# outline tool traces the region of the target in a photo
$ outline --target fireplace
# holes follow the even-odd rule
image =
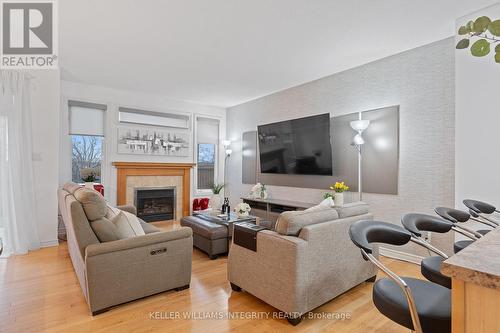
[[[142,187],[140,188],[134,188],[134,203],[137,209],[137,216],[147,222],[166,220],[171,220],[175,219],[176,194],[175,187]]]

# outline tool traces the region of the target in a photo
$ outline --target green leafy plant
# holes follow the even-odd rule
[[[494,58],[496,63],[500,63],[500,37],[500,25],[500,20],[492,21],[488,16],[482,16],[473,21],[469,21],[466,25],[461,26],[458,30],[458,34],[464,37],[456,44],[456,49],[470,49],[471,54],[476,57],[485,57],[494,49],[495,54]]]
[[[332,193],[328,192],[326,192],[325,194],[324,192],[323,199],[325,199],[332,198],[333,200],[334,195]]]
[[[88,182],[95,182],[96,178],[96,174],[93,172],[89,173],[87,176],[80,178],[83,180],[81,181]]]
[[[220,194],[220,193],[224,187],[224,184],[214,183],[214,186],[213,184],[212,190],[213,194]]]

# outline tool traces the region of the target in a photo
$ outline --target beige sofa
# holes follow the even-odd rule
[[[283,219],[283,213],[279,218],[273,231],[265,230],[257,233],[257,252],[250,250],[233,243],[229,252],[228,263],[228,278],[234,291],[244,290],[285,313],[289,322],[294,325],[298,324],[305,313],[312,310],[365,281],[375,281],[376,269],[371,263],[364,260],[359,250],[351,241],[348,234],[349,228],[354,222],[373,218],[368,212],[368,205],[361,203],[354,203],[339,209],[331,209],[309,212],[289,213],[288,219]]]
[[[69,253],[77,276],[86,300],[93,315],[103,312],[113,306],[171,289],[181,290],[189,287],[191,276],[192,232],[190,228],[182,228],[169,231],[162,231],[147,224],[141,224],[146,234],[140,236],[101,243],[94,232],[87,217],[92,215],[91,220],[96,220],[96,210],[91,211],[91,205],[102,205],[102,202],[80,203],[75,196],[76,191],[86,190],[73,183],[68,183],[58,191],[59,208],[66,228]],[[135,213],[135,207],[130,206],[118,207],[126,211]]]

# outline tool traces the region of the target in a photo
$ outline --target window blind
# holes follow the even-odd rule
[[[69,135],[76,135],[104,136],[105,120],[105,114],[106,106],[99,104],[81,102],[73,101],[69,101]]]
[[[166,113],[151,111],[135,109],[123,107],[119,107],[119,121],[122,123],[127,123],[148,125],[187,129],[189,128],[190,117],[186,115],[170,113]]]
[[[219,144],[219,121],[215,119],[198,117],[197,120],[197,143],[211,143],[217,145]]]

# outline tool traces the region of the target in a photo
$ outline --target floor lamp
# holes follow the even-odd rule
[[[227,162],[228,159],[232,153],[232,150],[230,149],[231,141],[227,140],[225,140],[224,139],[223,144],[225,151],[224,170],[223,180],[224,188],[224,194],[225,194],[226,180]],[[227,195],[223,195],[225,196]]]
[[[363,131],[367,129],[370,124],[370,120],[361,120],[361,113],[359,113],[359,119],[350,122],[350,127],[358,133],[354,136],[352,145],[355,147],[358,152],[358,184],[359,200],[362,201],[362,146],[365,142],[362,136]]]

